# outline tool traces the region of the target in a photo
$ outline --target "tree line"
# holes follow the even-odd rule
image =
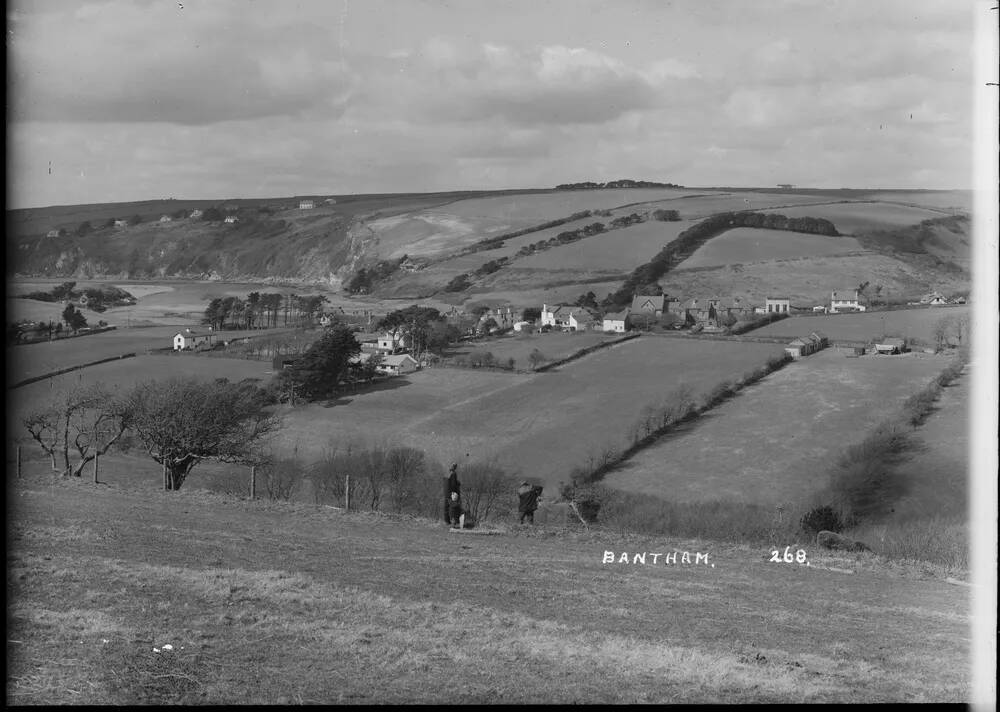
[[[247,329],[277,327],[283,314],[283,325],[309,323],[313,323],[322,313],[323,305],[330,301],[323,295],[303,296],[292,294],[286,295],[279,293],[250,292],[245,300],[235,296],[213,298],[205,309],[201,323],[211,327],[215,330],[230,329]]]

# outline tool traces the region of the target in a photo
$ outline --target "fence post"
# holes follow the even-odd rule
[[[255,499],[256,481],[256,466],[251,464],[250,470],[251,474],[250,485],[250,498],[251,500]]]
[[[16,475],[17,479],[21,479],[21,446],[17,444],[16,451]]]
[[[169,490],[168,483],[167,466],[166,459],[166,455],[163,455],[162,470],[163,485],[164,491]]]
[[[98,467],[99,453],[95,453],[93,471],[93,481],[96,485],[98,482]]]
[[[345,510],[350,512],[350,475],[348,474],[345,478]]]

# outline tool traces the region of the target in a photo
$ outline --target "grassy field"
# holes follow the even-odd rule
[[[671,222],[648,221],[626,228],[607,232],[518,259],[513,263],[516,267],[543,270],[577,269],[582,270],[600,269],[621,271],[627,273],[656,254],[669,242],[675,239],[681,231],[692,225],[689,221]]]
[[[200,357],[193,354],[167,354],[163,355],[138,355],[134,358],[112,361],[85,368],[22,386],[11,392],[11,398],[18,404],[36,403],[40,399],[47,399],[49,393],[69,386],[102,382],[107,385],[128,388],[137,382],[149,379],[163,379],[182,376],[190,376],[207,380],[226,378],[234,382],[247,378],[270,379],[271,361],[264,361],[241,359]],[[23,349],[32,347],[17,347]]]
[[[650,201],[640,207],[644,209],[655,209],[660,208],[678,210],[682,219],[689,220],[699,220],[716,213],[749,209],[773,211],[777,208],[787,206],[809,205],[828,202],[829,198],[813,195],[802,195],[790,193],[772,193],[756,191],[698,191],[699,195],[661,202]],[[695,191],[688,190],[689,195]]]
[[[736,228],[713,238],[680,264],[677,269],[693,268],[784,259],[831,256],[859,252],[864,248],[853,238],[816,235],[786,231],[750,228]]]
[[[942,211],[882,202],[853,202],[811,206],[803,206],[784,209],[780,212],[790,218],[807,216],[827,219],[834,223],[839,232],[846,234],[852,234],[863,230],[890,229],[919,223],[924,220],[941,217]]]
[[[846,358],[835,349],[827,349],[775,372],[696,421],[662,438],[657,444],[638,453],[603,481],[622,490],[649,494],[673,501],[733,500],[762,504],[802,504],[826,484],[824,464],[844,447],[863,439],[869,429],[898,410],[904,400],[947,366],[951,357]]]
[[[911,489],[894,507],[895,511],[882,524],[890,524],[934,517],[968,519],[970,480],[970,377],[968,367],[964,376],[945,388],[937,404],[925,423],[915,432],[926,446],[902,467]]]
[[[485,372],[468,369],[431,369],[391,381],[379,390],[346,396],[328,407],[319,404],[296,408],[285,415],[282,442],[289,451],[296,446],[305,457],[316,457],[333,441],[363,440],[371,442],[383,439],[423,449],[442,462],[465,459],[466,452],[478,459],[493,459],[510,471],[533,477],[551,486],[568,479],[569,470],[605,446],[621,447],[642,408],[683,384],[689,384],[696,393],[706,391],[724,379],[732,379],[782,353],[781,345],[642,338],[605,349],[546,373],[527,375]]]
[[[548,361],[554,361],[564,358],[581,349],[614,339],[618,336],[609,336],[600,332],[588,331],[586,332],[556,332],[528,334],[509,334],[502,337],[472,342],[463,342],[448,352],[447,359],[452,360],[465,357],[474,352],[489,351],[499,362],[505,362],[510,358],[515,358],[515,369],[530,369],[529,355],[536,349],[542,353]]]
[[[868,281],[872,285],[883,285],[885,297],[894,298],[904,297],[916,299],[934,289],[947,293],[970,289],[967,276],[937,273],[923,270],[887,255],[862,254],[830,257],[809,257],[742,264],[734,263],[721,268],[678,269],[669,272],[659,281],[664,291],[672,295],[704,295],[719,294],[742,297],[761,305],[765,296],[783,295],[791,298],[793,305],[809,307],[829,302],[831,291]]]
[[[952,191],[894,191],[876,192],[867,196],[865,198],[887,202],[896,202],[915,205],[933,209],[941,209],[956,210],[971,214],[973,207],[973,192],[966,190],[954,190]]]
[[[378,238],[380,255],[385,257],[412,256],[427,256],[450,252],[487,237],[521,229],[589,209],[607,209],[630,203],[684,195],[685,191],[665,189],[607,189],[584,191],[555,191],[535,194],[479,198],[458,201],[436,209],[419,211],[402,216],[368,222],[368,226]]]
[[[203,704],[440,703],[445,686],[463,703],[790,702],[965,702],[970,691],[969,590],[947,584],[930,569],[887,567],[869,554],[830,556],[804,543],[811,566],[769,563],[766,549],[719,545],[709,541],[654,541],[597,530],[559,535],[505,526],[494,536],[462,536],[433,523],[297,505],[253,503],[187,489],[174,493],[27,476],[8,488],[7,701],[11,704]],[[709,564],[602,564],[605,551],[707,553]]]
[[[833,340],[865,340],[880,337],[884,334],[901,336],[910,339],[917,339],[930,345],[934,342],[934,325],[944,317],[961,317],[970,315],[969,305],[932,307],[889,311],[794,317],[767,325],[751,333],[761,336],[787,336],[793,338],[817,329]]]

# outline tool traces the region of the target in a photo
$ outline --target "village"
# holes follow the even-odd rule
[[[476,344],[532,334],[596,332],[611,336],[642,333],[671,336],[764,341],[784,344],[784,353],[797,360],[835,344],[850,357],[869,355],[898,355],[914,350],[935,351],[915,345],[902,335],[882,333],[879,339],[831,339],[820,329],[807,326],[813,322],[794,319],[794,338],[753,335],[753,330],[789,317],[866,313],[872,311],[857,288],[832,290],[828,304],[795,306],[788,297],[766,297],[763,304],[752,304],[739,298],[697,297],[682,300],[666,294],[633,296],[632,304],[621,311],[602,314],[591,306],[542,304],[540,308],[517,309],[509,305],[475,309],[472,315],[455,306],[441,315],[445,322],[454,326],[458,342]],[[375,331],[374,314],[350,315],[342,308],[321,313],[315,321],[321,329],[340,323],[350,327],[361,351],[350,359],[355,368],[368,367],[373,376],[401,376],[441,362],[441,356],[426,350],[421,354],[412,349],[411,336],[405,329]],[[260,335],[213,331],[212,327],[182,329],[172,336],[173,352],[206,352],[247,344]],[[918,308],[966,304],[966,297],[948,299],[935,290],[905,308]],[[276,353],[272,360],[273,372],[293,366],[301,351]]]

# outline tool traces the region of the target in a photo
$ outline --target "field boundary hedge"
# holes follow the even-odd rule
[[[640,451],[652,445],[660,438],[682,425],[695,420],[758,381],[792,362],[792,358],[785,354],[768,358],[764,365],[746,373],[736,381],[722,381],[704,395],[704,401],[700,406],[696,403],[691,392],[684,387],[675,394],[670,394],[677,400],[651,413],[652,420],[634,425],[630,444],[620,452],[614,453],[607,449],[590,468],[576,468],[569,477],[574,486],[589,485],[600,481],[610,471]],[[646,430],[645,435],[639,431],[644,425]]]
[[[94,361],[79,365],[69,367],[19,381],[9,386],[8,389],[13,389],[43,380],[88,367],[112,361],[135,357],[136,353],[127,353]]]
[[[615,339],[603,342],[581,349],[562,359],[545,364],[533,370],[536,372],[544,372],[578,359],[600,349],[610,347],[639,337],[641,333],[631,333]]]

